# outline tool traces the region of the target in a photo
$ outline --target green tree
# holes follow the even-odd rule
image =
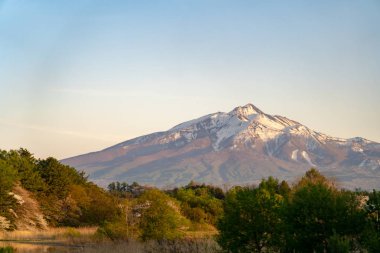
[[[122,214],[122,210],[117,199],[110,195],[104,190],[92,183],[87,183],[85,188],[86,200],[85,202],[79,202],[78,204],[81,209],[83,214],[81,218],[81,221],[88,225],[93,225],[100,224],[106,221],[112,222],[113,221],[119,219]]]
[[[359,208],[359,204],[356,197],[353,193],[345,191],[339,191],[332,182],[327,179],[316,170],[311,168],[305,175],[294,187],[287,203],[284,207],[287,237],[287,242],[286,247],[288,251],[305,252],[325,252],[328,248],[328,241],[335,233],[339,236],[344,236],[354,242],[363,229],[365,223],[363,211]]]
[[[181,223],[182,218],[180,214],[176,208],[177,205],[174,200],[162,192],[156,189],[152,189],[143,193],[138,199],[133,209],[141,216],[139,223],[139,227],[141,231],[141,239],[145,241],[145,240],[154,239],[160,240],[167,239],[173,239],[183,236],[179,230]]]
[[[36,170],[37,161],[30,152],[25,149],[21,148],[19,150],[1,151],[0,154],[0,159],[4,161],[17,172],[17,179],[25,189],[35,193],[44,191],[46,186],[42,179],[40,175]]]
[[[281,223],[280,210],[284,197],[276,192],[279,188],[278,181],[270,177],[268,180],[263,180],[258,188],[244,187],[236,187],[230,190],[227,194],[225,201],[224,213],[217,226],[219,230],[218,242],[225,251],[234,253],[255,252],[263,252],[275,248],[278,242],[276,236],[278,233],[277,228],[279,228]]]
[[[175,192],[174,197],[182,203],[181,208],[185,216],[193,221],[201,223],[205,222],[206,223],[215,224],[217,220],[223,211],[222,201],[220,199],[216,198],[209,192],[207,188],[203,187],[204,188],[194,188],[196,189],[188,188],[180,188]]]
[[[53,195],[60,199],[64,199],[67,195],[72,184],[83,184],[86,180],[83,174],[78,172],[73,168],[69,166],[64,165],[54,158],[50,157],[44,160],[39,160],[36,166],[36,169],[39,173],[46,184],[48,188],[44,191],[48,195]]]
[[[15,170],[4,161],[2,160],[0,160],[0,198],[5,195],[9,195],[8,193],[11,191],[15,183],[17,174]],[[0,200],[1,202],[1,198]]]

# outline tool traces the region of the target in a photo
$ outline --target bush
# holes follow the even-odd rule
[[[194,183],[190,183],[190,184],[184,187],[179,188],[172,191],[172,196],[181,202],[181,209],[183,214],[189,219],[195,222],[201,223],[205,222],[211,224],[216,224],[217,219],[220,217],[223,212],[223,204],[222,200],[225,196],[221,189],[216,187],[203,185],[198,185]]]
[[[100,226],[97,231],[97,235],[104,236],[114,241],[128,240],[129,238],[128,228],[125,222],[119,221],[115,221],[113,222],[105,222],[104,225]]]
[[[141,239],[145,241],[152,239],[161,240],[168,239],[170,240],[182,237],[182,234],[179,230],[183,218],[180,214],[178,210],[176,210],[177,206],[174,199],[172,199],[164,193],[156,189],[145,191],[138,200],[134,208],[137,214],[141,217],[139,223],[139,227],[141,231]]]

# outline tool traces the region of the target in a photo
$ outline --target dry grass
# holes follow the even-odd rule
[[[211,238],[205,239],[186,239],[170,241],[163,241],[159,242],[155,241],[149,242],[144,245],[144,253],[216,253],[220,251],[218,244]]]
[[[119,253],[126,253],[124,252],[133,253],[217,253],[220,249],[215,241],[211,239],[182,239],[184,240],[164,241],[156,241],[144,242],[134,241],[115,243],[103,243],[85,247],[79,252],[88,253],[102,253],[106,252]]]
[[[113,253],[126,253],[124,252],[133,253],[219,253],[219,248],[215,241],[211,239],[182,239],[184,240],[164,241],[156,242],[158,241],[142,242],[133,240],[126,242],[106,242],[82,245],[83,246],[61,245],[56,245],[29,243],[0,242],[0,247],[10,246],[16,249],[16,253],[38,253],[43,252],[66,253],[102,253],[106,252]]]
[[[69,243],[74,242],[88,242],[92,241],[95,233],[98,227],[91,227],[69,228],[64,227],[62,228],[50,228],[46,230],[24,231],[0,232],[0,240],[13,241],[49,241]]]
[[[122,253],[126,252],[131,253],[215,253],[219,252],[219,247],[213,238],[217,232],[214,227],[202,224],[196,226],[185,232],[185,238],[172,241],[156,241],[142,242],[135,240],[113,242],[109,240],[99,240],[96,234],[97,227],[67,228],[51,228],[47,230],[31,231],[26,231],[0,232],[0,248],[10,246],[16,249],[18,253],[36,253],[43,252],[66,253],[102,253],[107,252],[118,253]]]

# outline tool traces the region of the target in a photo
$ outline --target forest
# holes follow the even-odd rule
[[[23,229],[26,223],[36,231],[62,227],[67,228],[96,227],[93,241],[125,242],[138,241],[144,243],[155,241],[159,245],[171,245],[177,249],[167,252],[190,252],[178,249],[178,244],[187,245],[181,248],[197,244],[206,238],[216,243],[206,249],[192,252],[229,252],[233,253],[260,252],[380,252],[380,193],[376,191],[348,190],[339,188],[336,182],[323,176],[317,169],[311,168],[297,182],[290,184],[272,177],[264,179],[257,185],[236,186],[229,189],[194,182],[172,189],[161,189],[132,182],[113,182],[104,189],[89,181],[86,174],[60,163],[56,158],[36,159],[26,148],[17,150],[0,151],[0,230],[7,232]],[[27,216],[26,200],[20,196],[20,192],[34,200],[33,211],[42,215]],[[24,223],[19,221],[28,218]]]

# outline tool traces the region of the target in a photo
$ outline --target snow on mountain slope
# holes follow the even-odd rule
[[[297,149],[292,151],[291,159],[297,161],[298,159],[298,151],[300,150]]]
[[[312,166],[316,167],[326,174],[335,177],[344,187],[380,188],[380,144],[358,137],[350,139],[335,138],[315,131],[297,122],[282,116],[266,114],[252,104],[237,107],[230,112],[219,112],[207,115],[178,125],[164,132],[153,133],[124,142],[103,150],[63,160],[62,162],[89,173],[90,178],[102,184],[106,184],[112,181],[135,181],[160,186],[185,184],[192,180],[217,184],[241,184],[258,182],[263,177],[272,175],[281,179],[294,180]]]

